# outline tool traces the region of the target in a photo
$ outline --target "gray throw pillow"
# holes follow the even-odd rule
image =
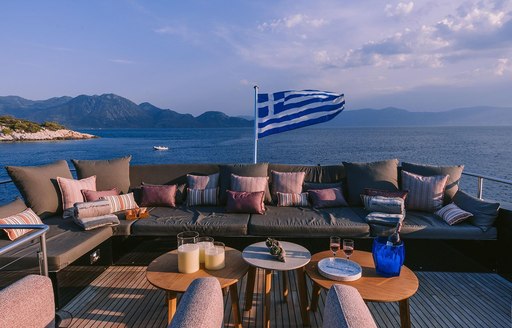
[[[459,182],[461,178],[462,172],[464,168],[464,165],[448,166],[441,166],[418,164],[410,163],[406,162],[402,162],[401,166],[403,170],[412,173],[424,176],[449,175],[448,180],[445,187],[443,204],[447,204],[451,202],[458,189]]]
[[[21,198],[16,198],[15,200],[7,204],[0,206],[0,218],[5,218],[19,213],[25,210],[27,207],[23,200],[19,199]]]
[[[131,156],[127,156],[125,157],[108,160],[72,160],[77,172],[78,179],[81,179],[96,175],[96,190],[108,190],[116,187],[120,192],[125,193],[129,192],[130,182],[129,168]]]
[[[381,190],[398,191],[398,159],[391,159],[391,160],[363,163],[342,162],[345,168],[348,194],[348,201],[351,206],[361,206],[362,202],[360,196],[364,191],[365,188],[379,189]]]
[[[473,225],[477,226],[485,232],[491,227],[493,226],[496,219],[497,218],[500,205],[499,203],[486,201],[479,199],[460,190],[454,195],[453,201],[458,207],[465,211],[469,212],[474,215],[468,219]]]
[[[22,167],[16,166],[7,166],[6,169],[9,175],[20,192],[26,203],[37,215],[43,218],[62,213],[62,201],[60,191],[56,179],[58,177],[73,179],[71,172],[66,161],[62,160],[47,165],[37,166],[26,166]]]
[[[268,163],[258,163],[256,164],[227,164],[219,165],[219,200],[220,204],[226,204],[227,199],[227,195],[226,191],[231,188],[231,173],[239,176],[254,177],[268,177]],[[270,191],[267,184],[265,195],[265,202],[270,203],[272,202]]]

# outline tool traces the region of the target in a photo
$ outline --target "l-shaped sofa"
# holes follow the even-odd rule
[[[112,259],[108,256],[112,251],[112,240],[139,237],[153,237],[174,236],[183,230],[195,230],[201,234],[216,237],[252,237],[261,239],[268,236],[303,239],[338,235],[342,237],[367,238],[388,234],[392,228],[366,222],[365,218],[368,213],[361,204],[339,207],[326,208],[300,207],[280,207],[267,203],[265,214],[228,213],[225,206],[187,206],[184,201],[175,208],[163,207],[149,207],[150,218],[126,221],[124,213],[117,213],[121,223],[116,226],[106,226],[85,232],[70,219],[63,219],[60,212],[43,218],[43,222],[50,227],[46,237],[49,269],[56,290],[58,303],[59,273],[71,264],[81,262],[93,262],[100,248],[102,257]],[[221,193],[223,176],[233,171],[240,175],[259,176],[264,171],[272,185],[272,172],[305,172],[305,182],[310,183],[340,183],[349,202],[359,197],[353,191],[363,187],[389,188],[389,161],[369,163],[346,163],[338,165],[295,165],[267,163],[253,164],[181,164],[129,165],[130,157],[108,161],[73,161],[77,170],[78,179],[97,174],[97,190],[105,190],[115,187],[124,192],[133,192],[137,200],[142,184],[168,185],[175,184],[186,190],[187,174],[202,175],[220,174]],[[493,241],[504,254],[499,255],[499,272],[510,277],[511,273],[512,254],[506,251],[512,249],[512,210],[501,206],[494,224],[484,229],[467,221],[450,226],[435,214],[417,211],[407,211],[401,232],[402,239],[476,240]],[[8,172],[27,202],[19,199],[10,204],[0,207],[0,218],[21,211],[36,200],[30,198],[27,188],[41,186],[43,180],[52,180],[60,175],[59,169],[52,168],[45,171],[32,171],[28,176],[22,167],[9,167]],[[406,168],[422,175],[450,174],[445,192],[448,202],[456,194],[463,166],[434,166],[405,163],[398,167],[398,160],[393,160],[394,172],[391,179],[396,188],[400,187],[399,171]],[[39,244],[35,243],[19,250],[15,250],[0,258],[0,267],[11,261],[17,260],[7,268],[14,271],[37,267],[36,254]],[[39,191],[43,193],[57,192],[55,199],[59,202],[58,187]],[[11,242],[4,237],[0,237],[0,248]],[[383,173],[375,163],[384,163],[388,171]],[[110,266],[109,259],[103,265]]]

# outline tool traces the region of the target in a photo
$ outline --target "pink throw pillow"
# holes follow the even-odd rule
[[[311,200],[312,206],[316,208],[337,207],[344,206],[348,206],[348,204],[343,196],[341,188],[330,188],[328,189],[324,189],[308,190],[309,195]]]
[[[263,202],[265,194],[265,191],[251,192],[239,192],[227,190],[227,200],[226,211],[232,213],[264,214],[265,208]]]
[[[84,197],[80,191],[84,189],[89,190],[96,190],[96,176],[92,176],[79,180],[71,179],[59,177],[56,178],[62,195],[63,209],[66,210],[73,207],[75,203],[80,202],[84,202]]]
[[[144,185],[141,187],[142,193],[141,202],[141,206],[153,206],[176,207],[175,195],[176,196],[177,185]]]
[[[81,190],[85,202],[91,202],[96,201],[100,199],[105,196],[114,196],[119,195],[119,193],[118,189],[114,187],[113,189],[102,191],[89,190],[85,190],[85,189]]]

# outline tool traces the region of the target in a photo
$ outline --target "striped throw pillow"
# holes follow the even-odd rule
[[[288,193],[301,194],[304,182],[305,176],[305,172],[281,172],[271,171],[272,179],[272,190],[271,188],[272,197],[277,201],[277,192],[284,193]]]
[[[391,214],[403,214],[404,210],[404,199],[397,197],[372,196],[367,195],[361,195],[362,200],[364,206],[367,211],[374,212],[379,212]]]
[[[229,190],[236,191],[253,192],[266,191],[268,184],[268,177],[253,177],[239,176],[231,173],[231,189]]]
[[[187,188],[187,206],[210,205],[217,205],[218,201],[218,188],[198,189],[193,189]]]
[[[63,209],[65,210],[73,207],[74,204],[78,202],[84,202],[84,197],[81,191],[84,190],[89,190],[96,191],[96,175],[79,180],[71,179],[60,177],[56,178],[61,192],[63,205]]]
[[[133,193],[129,193],[120,195],[112,196],[105,196],[101,198],[101,199],[109,201],[111,207],[111,211],[112,213],[116,212],[121,211],[137,208],[139,207],[135,201]]]
[[[14,225],[21,224],[43,224],[43,223],[37,214],[33,212],[32,208],[28,208],[23,211],[17,214],[4,218],[0,219],[0,224]],[[4,229],[7,235],[10,240],[14,240],[23,235],[31,231],[33,229]]]
[[[449,175],[427,176],[423,176],[415,174],[402,170],[401,177],[402,175],[402,189],[409,191],[406,201],[406,208],[410,210],[416,210],[429,212],[433,212],[440,209],[443,204],[444,191]]]
[[[463,210],[453,203],[450,203],[439,210],[435,212],[435,214],[441,217],[447,224],[452,225],[459,223],[472,216],[473,216],[472,213]]]
[[[308,193],[285,193],[277,192],[277,206],[287,207],[300,206],[304,207],[309,205],[308,198]]]

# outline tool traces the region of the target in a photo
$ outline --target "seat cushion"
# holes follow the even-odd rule
[[[409,238],[414,239],[450,239],[454,240],[458,239],[463,240],[495,240],[497,237],[497,231],[495,227],[492,227],[484,233],[479,227],[467,222],[458,223],[452,226],[448,225],[444,220],[435,214],[423,212],[408,211],[400,233],[401,237],[405,239]],[[371,224],[371,236],[386,236],[392,233],[395,228],[376,224]]]
[[[320,209],[316,209],[308,207],[284,207],[268,206],[266,213],[262,215],[252,214],[249,223],[249,235],[274,236],[285,236],[302,237],[339,235],[345,237],[365,237],[369,235],[369,226],[363,220],[365,211],[360,208],[338,207]]]
[[[83,230],[71,220],[65,220],[60,217],[53,217],[45,219],[43,223],[49,225],[49,230],[46,235],[48,263],[49,271],[59,271],[73,262],[111,237],[113,235],[111,226],[103,227],[88,231]],[[25,247],[8,252],[0,257],[0,267],[22,256],[27,256],[7,267],[7,270],[29,269],[38,268],[38,262],[36,258],[36,253],[39,248],[39,240],[35,239],[32,243]],[[0,241],[0,247],[7,245],[10,241],[3,238]]]
[[[188,230],[192,230],[208,236],[239,236],[246,235],[249,218],[249,214],[239,213],[226,213],[225,207],[209,206],[199,206],[191,207],[181,206],[176,208],[158,207],[150,209],[151,216],[146,219],[140,219],[131,225],[132,235],[139,236],[174,236],[183,231]]]

